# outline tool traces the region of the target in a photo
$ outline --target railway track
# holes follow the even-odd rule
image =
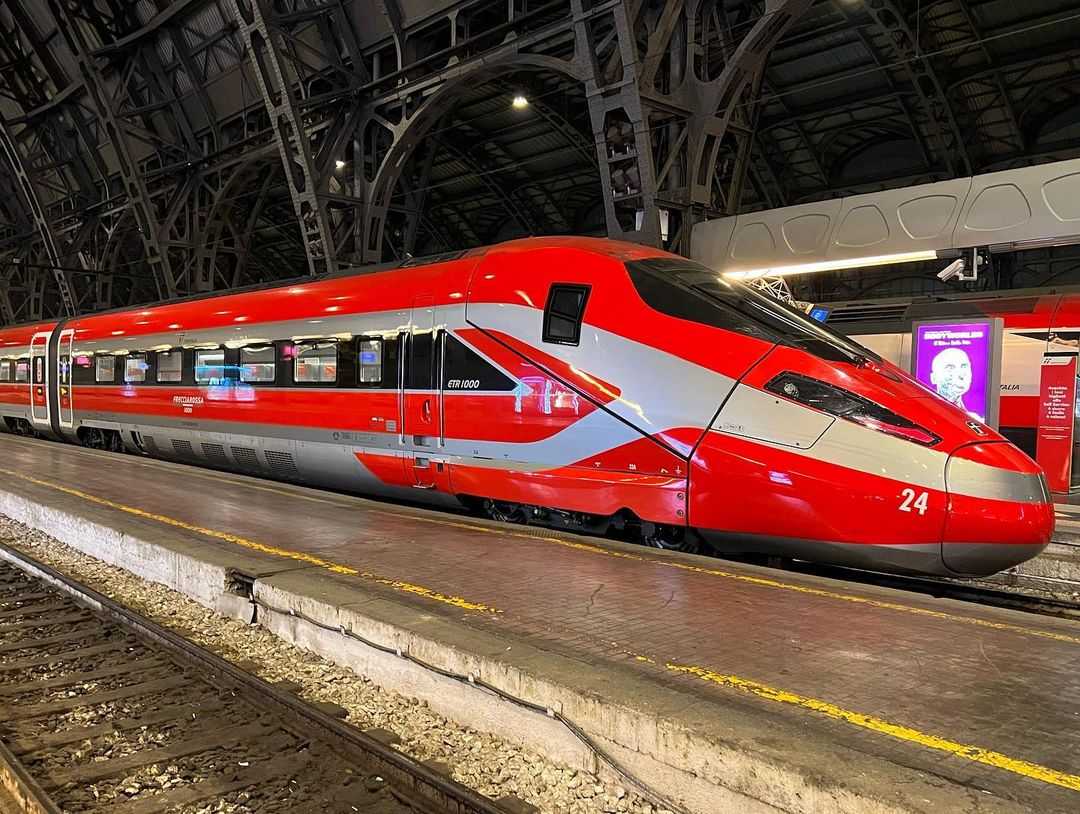
[[[506,814],[507,808],[468,789],[433,768],[413,760],[322,709],[314,708],[284,689],[265,682],[22,553],[0,546],[0,782],[25,811],[37,813],[107,811],[113,814],[157,814],[161,812],[357,812],[363,814]]]
[[[784,570],[813,575],[840,579],[854,583],[875,585],[920,593],[939,598],[948,598],[1042,615],[1054,616],[1069,619],[1080,619],[1080,602],[1041,593],[1032,593],[1021,590],[1014,590],[961,580],[895,575],[797,561],[786,562],[780,567]]]

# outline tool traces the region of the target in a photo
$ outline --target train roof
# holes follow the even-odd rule
[[[647,246],[604,238],[577,236],[546,236],[515,239],[482,247],[413,258],[409,257],[392,262],[344,269],[335,272],[276,280],[244,287],[198,294],[82,314],[72,319],[94,317],[173,305],[179,305],[220,297],[252,293],[353,277],[365,277],[373,274],[434,265],[466,258],[481,258],[491,253],[508,254],[550,248],[577,249],[621,262],[654,257],[679,257],[668,252]],[[54,327],[59,322],[52,320],[19,323],[9,326],[0,326],[0,332],[16,329],[22,330],[35,326]]]

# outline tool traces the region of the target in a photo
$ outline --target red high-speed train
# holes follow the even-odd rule
[[[1050,539],[1055,517],[1041,470],[1012,444],[914,382],[900,369],[808,317],[691,261],[650,248],[597,239],[544,237],[389,267],[0,331],[0,422],[11,431],[342,489],[464,505],[497,519],[637,537],[656,546],[687,549],[703,541],[724,552],[757,552],[880,570],[940,574],[988,574],[1037,555]]]

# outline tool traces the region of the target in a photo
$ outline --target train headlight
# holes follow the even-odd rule
[[[838,387],[800,374],[785,372],[775,377],[764,386],[766,390],[800,404],[886,434],[926,446],[932,446],[940,442],[941,438],[898,414],[869,400]]]

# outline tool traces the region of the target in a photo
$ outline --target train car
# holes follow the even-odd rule
[[[969,295],[946,299],[893,300],[864,303],[841,303],[833,307],[828,318],[828,324],[905,369],[910,367],[912,323],[919,320],[982,317],[1002,317],[1005,329],[1002,354],[1000,428],[1002,434],[1028,454],[1034,456],[1038,415],[1041,366],[1044,352],[1076,351],[1080,344],[1080,292],[1065,290],[1060,292],[1044,291],[1008,292],[992,297]]]
[[[1036,555],[1048,542],[1055,519],[1040,469],[1005,439],[931,393],[881,357],[799,313],[691,261],[650,248],[597,239],[536,238],[388,268],[72,319],[54,327],[45,373],[52,397],[51,431],[67,441],[341,489],[468,507],[496,519],[632,537],[660,547],[690,550],[703,543],[726,552],[758,552],[881,570],[939,574],[988,574]]]
[[[47,386],[47,366],[51,347],[56,340],[55,334],[57,323],[49,322],[4,329],[0,329],[0,430],[22,435],[44,434],[52,436],[51,416],[54,408],[50,401]]]

